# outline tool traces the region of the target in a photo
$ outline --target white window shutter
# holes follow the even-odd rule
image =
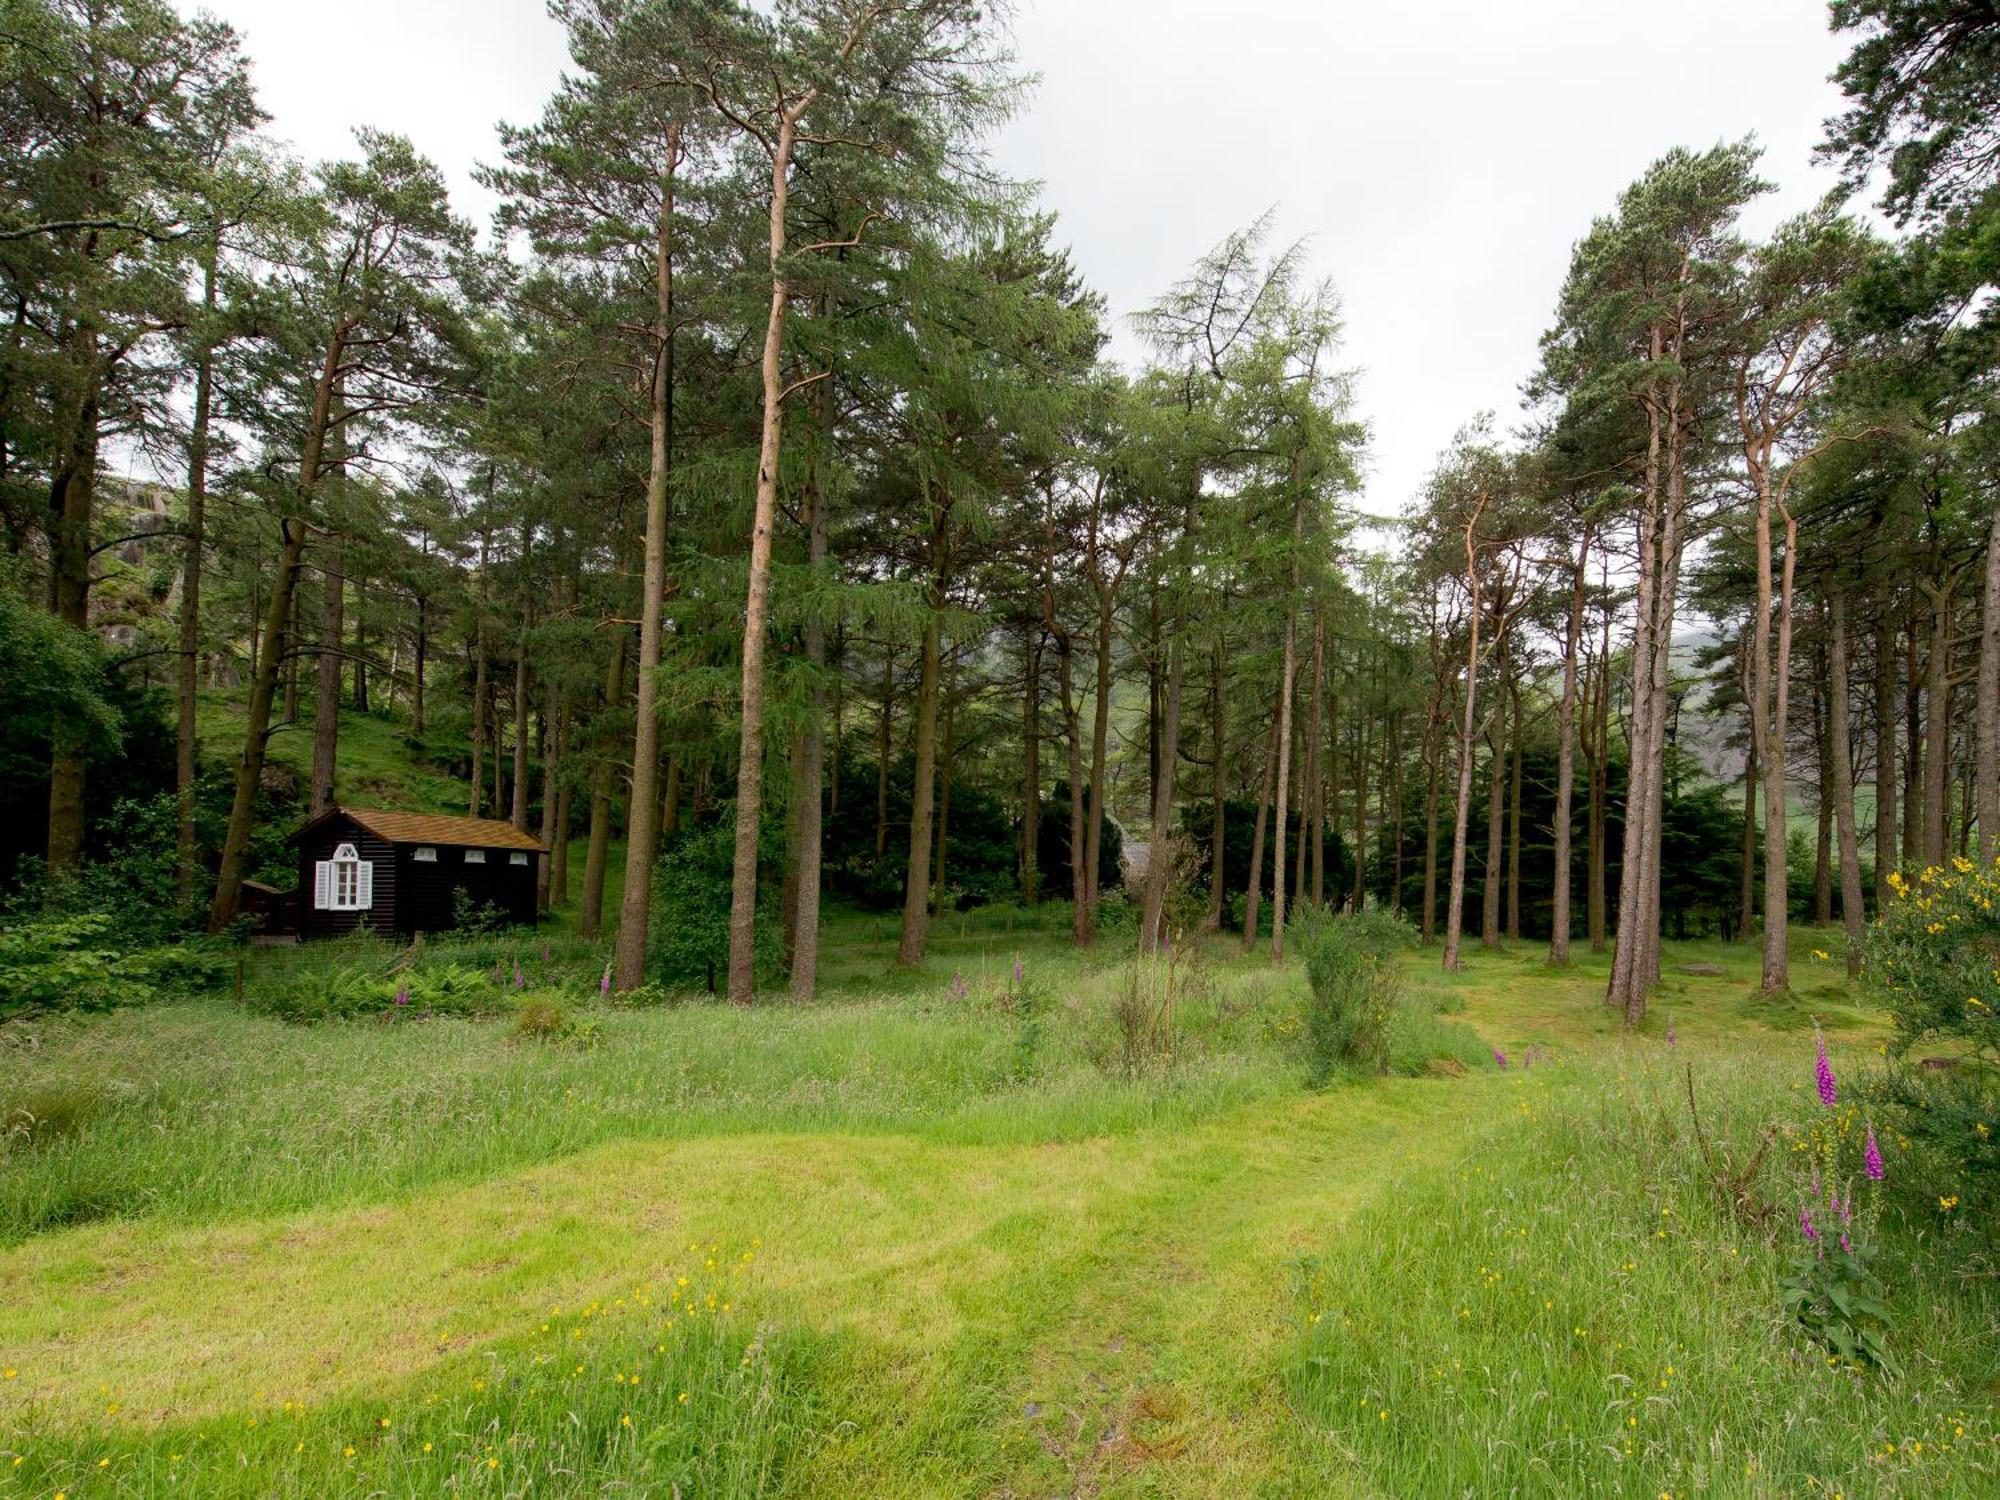
[[[332,866],[330,861],[320,861],[315,863],[314,908],[320,910],[329,909],[331,902]]]
[[[372,908],[373,862],[363,861],[357,866],[357,886],[356,907],[364,911]]]

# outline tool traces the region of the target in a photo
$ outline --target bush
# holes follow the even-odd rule
[[[1937,1156],[1946,1170],[1962,1179],[2000,1179],[2000,909],[2000,865],[1983,868],[1960,857],[1947,868],[1926,868],[1913,883],[1894,873],[1889,878],[1896,895],[1867,933],[1864,948],[1868,981],[1886,1002],[1896,1029],[1889,1050],[1893,1064],[1874,1095],[1894,1115],[1899,1131]],[[1946,1052],[1939,1067],[1909,1066],[1910,1053],[1919,1046]]]
[[[1309,906],[1291,921],[1291,938],[1305,966],[1309,987],[1304,1026],[1311,1084],[1322,1087],[1341,1064],[1353,1064],[1375,1073],[1387,1071],[1391,1025],[1402,984],[1396,957],[1411,939],[1409,925],[1391,913],[1375,909],[1333,916]]]
[[[595,1046],[601,1037],[597,1022],[572,1016],[555,1001],[540,997],[530,997],[523,1000],[517,1012],[516,1022],[510,1036],[513,1041],[564,1045],[587,1049]]]
[[[682,833],[665,850],[654,874],[648,962],[648,974],[672,989],[700,984],[713,993],[728,968],[734,847],[734,825],[726,823]],[[761,914],[775,909],[775,901],[760,901],[756,938],[757,969],[761,975],[779,972],[782,959],[777,933]],[[777,852],[772,828],[765,828],[766,860],[774,864]]]
[[[360,965],[308,967],[280,982],[254,990],[248,1001],[252,1009],[300,1024],[360,1018],[417,1021],[439,1015],[469,1016],[490,1013],[500,1008],[500,992],[486,972],[458,962],[423,963],[401,971]]]
[[[223,959],[213,948],[195,944],[178,944],[124,953],[106,939],[114,922],[101,912],[12,920],[0,933],[0,1022],[43,1011],[80,1010],[100,1011],[208,987],[219,977]]]

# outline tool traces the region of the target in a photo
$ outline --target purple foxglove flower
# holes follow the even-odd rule
[[[1847,1197],[1839,1200],[1838,1205],[1840,1220],[1843,1226],[1851,1225],[1853,1203],[1852,1194]]]
[[[550,962],[550,954],[551,952],[549,944],[545,943],[542,952],[542,961],[546,964]]]
[[[952,985],[952,996],[957,999],[964,999],[968,993],[968,989],[962,974],[955,973]]]
[[[1816,1032],[1816,1054],[1815,1075],[1819,1096],[1823,1105],[1828,1108],[1833,1108],[1837,1100],[1837,1083],[1831,1067],[1823,1036]]]
[[[1820,1237],[1819,1232],[1813,1223],[1810,1211],[1807,1207],[1802,1206],[1799,1212],[1800,1227],[1803,1236],[1809,1243],[1818,1244]]]
[[[1022,984],[1024,971],[1021,959],[1017,955],[1013,965],[1013,982],[1017,985]]]
[[[1508,1066],[1508,1060],[1505,1052],[1497,1048],[1493,1050],[1493,1056],[1496,1063],[1499,1068],[1504,1069]]]
[[[1843,1232],[1840,1236],[1840,1245],[1843,1252],[1852,1255],[1852,1249],[1848,1234]]]
[[[606,995],[610,994],[612,963],[608,959],[600,980],[600,995]]]
[[[410,1003],[410,994],[407,984],[399,986],[394,998],[394,1004],[399,1007],[407,1007]]]
[[[1670,1020],[1666,1033],[1666,1041],[1671,1051],[1677,1047],[1677,1033],[1674,1025]]]
[[[1820,1178],[1817,1166],[1812,1169],[1810,1180],[1810,1195],[1815,1198],[1819,1197],[1822,1191]]]
[[[517,991],[524,989],[524,980],[518,959],[514,961],[513,972],[513,988]]]
[[[1884,1164],[1871,1124],[1867,1132],[1864,1156],[1864,1169],[1868,1178],[1875,1181],[1882,1181],[1885,1175]]]

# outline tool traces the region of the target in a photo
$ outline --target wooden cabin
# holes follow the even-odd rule
[[[308,822],[289,837],[300,858],[299,933],[306,938],[333,936],[363,928],[401,937],[453,928],[461,889],[474,908],[498,907],[510,923],[531,924],[536,921],[539,863],[547,854],[540,842],[505,821],[335,807]]]

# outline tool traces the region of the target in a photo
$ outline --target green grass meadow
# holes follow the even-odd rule
[[[1697,1170],[1686,1093],[1691,1075],[1710,1147],[1742,1154],[1763,1130],[1859,1129],[1854,1086],[1887,1034],[1884,1018],[1801,938],[1802,993],[1781,1007],[1750,999],[1755,953],[1711,944],[1669,948],[1667,982],[1645,1029],[1629,1035],[1601,1007],[1602,959],[1551,972],[1530,945],[1472,953],[1459,976],[1412,952],[1387,1075],[1305,1088],[1300,974],[1220,941],[1178,970],[1170,1028],[1156,1003],[1137,1051],[1117,1018],[1138,991],[1124,939],[1079,956],[1065,947],[1059,911],[947,919],[922,969],[893,969],[893,923],[847,912],[831,920],[821,1001],[738,1009],[701,999],[626,1010],[595,998],[601,949],[562,930],[461,955],[502,974],[490,1016],[291,1025],[229,996],[0,1030],[0,1113],[20,1121],[0,1159],[0,1497],[379,1495],[991,1496],[1990,1495],[2000,1492],[2000,1304],[1988,1244],[1904,1179],[1920,1169],[1891,1142],[1883,1203],[1896,1374],[1841,1366],[1782,1317],[1774,1281],[1798,1240],[1786,1211],[1750,1227],[1722,1211]],[[393,949],[342,944],[252,953],[245,998],[311,964],[387,965]],[[591,1046],[520,1039],[509,1011],[539,995],[592,1020]],[[1815,1017],[1846,1088],[1841,1111],[1818,1120],[1811,1080]],[[1766,1171],[1775,1203],[1791,1170],[1784,1133]]]

